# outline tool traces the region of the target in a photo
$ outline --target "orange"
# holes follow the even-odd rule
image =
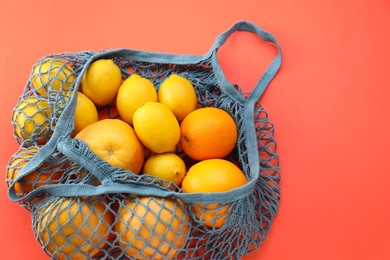
[[[122,168],[126,170],[130,170],[137,174],[139,173],[143,165],[144,159],[144,148],[130,125],[118,119],[103,119],[88,126],[79,132],[75,137],[77,139],[83,140],[95,154],[103,160],[107,162],[112,166]]]
[[[208,107],[206,108],[200,108],[190,113],[181,123],[181,136],[180,143],[185,153],[191,158],[199,161],[202,160],[216,158],[223,158],[229,154],[235,147],[237,139],[237,127],[232,117],[228,113],[221,109],[217,108]]]
[[[203,108],[200,108],[188,114],[181,124],[180,129],[181,132],[180,143],[185,153],[193,159],[200,161],[202,160],[216,158],[223,158],[229,154],[235,147],[237,140],[237,126],[232,117],[222,109],[210,107]]]
[[[144,146],[156,153],[173,152],[175,149],[180,139],[180,127],[176,118],[170,109],[164,104],[156,102],[147,102],[136,110],[133,119],[134,130]]]
[[[247,180],[244,174],[235,164],[223,159],[209,159],[197,163],[190,168],[182,183],[182,190],[187,193],[208,192],[225,192],[246,184]],[[205,225],[212,228],[220,228],[225,223],[226,219],[229,214],[228,210],[230,205],[227,203],[221,204],[213,203],[206,206],[203,204],[195,204],[192,206],[196,216]]]
[[[81,84],[82,92],[87,96],[97,105],[107,105],[112,102],[115,98],[119,88],[121,84],[122,77],[120,69],[111,59],[99,59],[101,60],[94,61],[88,68],[83,76]]]
[[[71,87],[76,80],[75,74],[72,68],[63,60],[52,58],[46,58],[41,62],[36,64],[33,69],[33,73],[31,79],[32,84],[34,89],[42,96],[46,96],[49,90],[61,91],[65,91],[70,90]]]
[[[33,97],[28,97],[23,99],[18,103],[13,112],[12,119],[15,133],[18,138],[22,140],[31,139],[40,141],[41,143],[45,143],[51,133],[51,131],[49,127],[51,115],[51,111],[48,103],[46,99]]]
[[[87,126],[97,121],[98,121],[98,112],[95,105],[94,104],[87,96],[80,92],[77,92],[77,101],[75,110],[74,115],[74,129],[72,133],[72,136],[74,136]]]
[[[133,74],[123,82],[119,88],[116,100],[116,104],[120,117],[126,122],[133,125],[133,116],[136,110],[142,105],[147,102],[157,101],[157,93],[155,87],[151,81],[136,74]]]
[[[118,219],[113,229],[118,233],[118,241],[120,245],[126,252],[129,257],[140,260],[145,259],[173,259],[186,243],[190,228],[189,223],[190,218],[185,211],[184,207],[180,202],[167,198],[139,197],[141,198],[125,200],[118,214]]]
[[[49,184],[53,184],[61,178],[63,171],[63,169],[53,166],[46,164],[42,164],[39,168],[25,176],[14,184],[14,190],[18,196],[22,196],[29,193],[33,190],[43,185]],[[9,188],[12,182],[16,179],[19,174],[21,169],[33,158],[39,149],[40,148],[32,146],[27,148],[21,147],[11,158],[8,164],[7,169],[7,184]]]
[[[197,95],[195,89],[189,80],[181,76],[176,74],[172,74],[166,79],[162,82],[159,88],[158,93],[158,101],[168,106],[175,115],[178,121],[182,121],[188,114],[196,109],[197,105]]]
[[[38,210],[36,217],[36,221],[34,227],[38,241],[55,259],[87,259],[87,255],[92,258],[105,245],[110,233],[108,233],[113,222],[113,218],[105,203],[98,197],[82,198],[68,197],[70,198],[61,197],[63,198],[56,198],[46,205]]]

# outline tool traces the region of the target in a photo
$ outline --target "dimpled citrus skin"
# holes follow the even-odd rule
[[[126,200],[122,203],[125,205],[121,207],[118,214],[118,219],[114,227],[115,231],[118,233],[119,241],[119,245],[126,251],[127,255],[136,259],[153,259],[158,260],[167,259],[173,259],[177,254],[179,249],[183,248],[186,242],[187,236],[190,230],[188,222],[190,221],[189,215],[185,212],[179,202],[168,198],[141,197],[137,200]]]
[[[208,192],[225,192],[237,188],[246,184],[247,180],[244,174],[236,165],[229,161],[222,159],[209,159],[197,163],[190,168],[182,183],[182,190],[187,193]],[[228,214],[229,205],[223,206],[214,203],[207,206],[200,204],[193,205],[193,210],[195,211],[195,215],[207,226],[211,228],[219,228],[224,224],[229,213]]]
[[[101,60],[94,61],[88,68],[83,76],[81,84],[82,92],[88,97],[97,105],[104,106],[102,105],[107,105],[112,102],[115,98],[119,88],[121,84],[122,77],[120,69],[111,59],[99,59]]]
[[[96,197],[88,199],[88,202],[82,198],[77,198],[72,197],[68,198],[58,198],[39,211],[37,219],[36,232],[38,239],[45,249],[52,253],[55,258],[60,260],[69,258],[74,259],[87,259],[87,256],[92,257],[98,253],[100,249],[105,245],[109,235],[109,229],[113,222],[113,216],[106,208],[106,206],[101,199]]]
[[[235,147],[237,140],[237,127],[232,117],[222,109],[210,107],[206,107],[204,108],[200,108],[187,115],[181,124],[181,138],[180,143],[185,153],[191,158],[199,161],[202,160],[216,158],[223,158],[229,154]]]
[[[15,133],[20,139],[25,140],[31,138],[44,140],[42,139],[50,132],[49,125],[51,115],[51,111],[48,103],[46,99],[33,97],[27,97],[20,102],[16,107],[13,113],[12,119],[14,123],[14,127]]]
[[[33,87],[40,95],[45,96],[47,95],[48,90],[65,91],[69,90],[75,81],[76,77],[72,68],[62,60],[51,58],[47,58],[41,63],[39,63],[34,66],[31,80]]]
[[[170,181],[174,183],[178,186],[180,186],[184,177],[186,173],[186,166],[183,160],[179,156],[174,153],[165,153],[159,154],[152,155],[145,161],[143,169],[143,174],[147,174],[166,180]]]
[[[155,102],[147,102],[135,111],[133,119],[134,130],[141,141],[147,148],[156,153],[173,152],[180,139],[180,126],[175,116],[167,106],[161,103]]]
[[[51,181],[55,181],[60,179],[63,172],[56,165],[52,165],[42,164],[39,168],[24,176],[21,180],[14,183],[14,190],[18,196],[22,196],[29,193],[33,190]],[[19,174],[21,169],[33,158],[40,148],[33,146],[28,147],[21,147],[11,158],[8,164],[7,169],[7,186],[10,187],[11,183],[17,178]],[[41,172],[41,168],[45,168],[45,172]]]
[[[144,162],[144,148],[130,125],[123,121],[118,119],[103,119],[88,126],[78,133],[75,137],[77,139],[83,140],[95,154],[112,166],[122,168],[126,170],[130,170],[137,174],[140,172]]]
[[[78,92],[77,95],[77,101],[75,110],[74,115],[74,121],[75,127],[72,133],[72,136],[74,136],[87,126],[93,123],[98,121],[98,112],[95,105],[94,104],[87,96],[80,92]]]
[[[168,106],[175,115],[178,121],[182,121],[188,114],[196,109],[197,105],[197,95],[195,89],[189,80],[177,74],[173,74],[166,78],[160,86],[158,92],[158,101]]]
[[[133,116],[136,110],[142,105],[147,102],[157,101],[157,93],[155,87],[151,81],[136,74],[133,74],[123,82],[119,88],[116,100],[116,105],[120,116],[123,120],[133,126]]]

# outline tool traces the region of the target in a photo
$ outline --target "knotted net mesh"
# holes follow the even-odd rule
[[[203,197],[187,199],[182,189],[173,183],[144,174],[138,175],[120,168],[113,167],[95,155],[84,142],[70,137],[74,124],[72,120],[60,122],[61,115],[70,103],[73,92],[79,90],[76,82],[87,62],[97,53],[91,52],[63,53],[42,58],[33,66],[32,73],[14,110],[12,122],[20,148],[12,157],[7,168],[7,184],[22,206],[31,212],[34,233],[46,254],[54,259],[236,259],[257,249],[266,237],[278,208],[280,172],[273,125],[259,102],[253,106],[254,122],[245,122],[244,116],[245,103],[239,102],[223,91],[219,85],[211,64],[211,57],[195,63],[165,63],[124,56],[114,56],[110,57],[121,69],[123,80],[135,73],[151,80],[156,88],[172,73],[186,77],[196,89],[199,107],[218,107],[229,113],[236,122],[238,130],[238,143],[228,159],[239,165],[249,181],[256,179],[255,185],[246,187],[243,193],[247,195],[225,200],[221,197],[214,201],[205,201]],[[249,159],[246,127],[248,123],[255,129],[257,144],[257,161],[260,170],[256,176],[252,173]],[[98,107],[100,118],[119,118],[114,104]],[[55,137],[53,152],[43,155],[37,153],[50,142]],[[33,160],[40,160],[36,167],[21,174],[22,169]],[[178,149],[176,153],[189,165],[195,162]],[[79,196],[65,196],[67,190],[72,191],[76,186]],[[238,86],[234,86],[246,99],[250,93],[243,93]],[[32,191],[34,196],[24,200]]]

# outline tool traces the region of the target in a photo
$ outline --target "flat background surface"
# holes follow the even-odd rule
[[[0,158],[1,180],[5,179],[5,167],[10,157],[17,149],[18,145],[14,139],[10,121],[12,109],[23,89],[33,65],[40,57],[53,53],[122,48],[175,53],[205,54],[217,36],[239,20],[249,20],[273,33],[280,42],[283,52],[283,67],[260,100],[275,126],[282,171],[280,208],[268,238],[257,251],[243,259],[276,259],[388,259],[390,244],[390,167],[389,163],[390,123],[390,4],[388,0],[354,1],[263,0],[253,1],[164,1],[160,2],[120,0],[110,1],[83,1],[67,0],[55,5],[53,1],[0,1],[0,103],[1,147]],[[275,49],[259,41],[257,37],[247,33],[235,34],[219,52],[219,58],[228,79],[250,91],[275,53]],[[0,184],[0,260],[36,259],[47,259],[33,235],[29,213],[7,197],[6,184],[4,180]]]

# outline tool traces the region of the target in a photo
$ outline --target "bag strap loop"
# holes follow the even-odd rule
[[[264,30],[255,24],[248,21],[239,21],[226,31],[218,36],[209,51],[212,56],[212,64],[220,86],[226,93],[235,98],[238,102],[244,103],[245,99],[241,95],[232,85],[226,78],[218,61],[216,55],[217,50],[221,47],[234,32],[239,31],[245,31],[256,34],[264,41],[274,43],[277,48],[278,53],[277,55],[269,66],[264,73],[253,89],[249,97],[248,96],[248,101],[251,100],[251,102],[258,101],[264,92],[270,82],[274,77],[278,71],[281,65],[282,57],[281,53],[281,49],[278,42],[274,36],[270,33]]]

